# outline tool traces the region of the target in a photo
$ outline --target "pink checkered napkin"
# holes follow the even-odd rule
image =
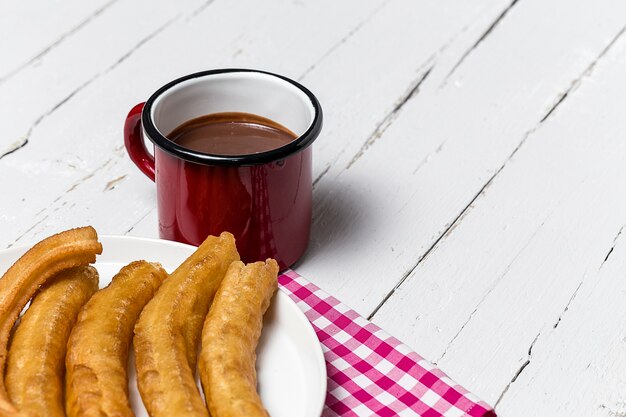
[[[443,372],[388,334],[306,280],[290,269],[278,278],[280,289],[292,298],[303,311],[313,326],[322,345],[327,365],[328,391],[323,416],[417,416],[430,417],[443,416],[450,417],[473,416],[496,417],[492,408],[446,376]]]

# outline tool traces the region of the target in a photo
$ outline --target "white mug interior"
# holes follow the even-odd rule
[[[239,112],[250,113],[270,119],[286,127],[299,137],[312,125],[315,117],[315,108],[307,95],[295,85],[277,76],[260,72],[233,72],[215,73],[191,78],[176,84],[163,92],[155,99],[150,116],[158,131],[165,137],[177,127],[189,120],[212,113],[231,112]]]

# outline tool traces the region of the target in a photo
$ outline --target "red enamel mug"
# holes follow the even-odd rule
[[[312,195],[312,143],[319,135],[322,125],[322,109],[316,97],[307,89],[291,79],[264,71],[244,69],[220,69],[191,74],[173,81],[160,88],[145,102],[134,107],[127,117],[124,130],[125,145],[131,159],[141,171],[156,183],[159,232],[160,238],[198,245],[209,235],[218,235],[223,231],[229,231],[235,236],[242,261],[249,262],[275,258],[283,269],[293,265],[305,251],[310,236]],[[212,155],[181,147],[165,136],[176,127],[193,118],[218,112],[245,112],[265,117],[286,127],[297,135],[296,139],[279,148],[259,153],[233,156]],[[155,144],[153,153],[148,152],[143,137]]]

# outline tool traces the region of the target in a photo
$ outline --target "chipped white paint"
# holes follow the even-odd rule
[[[626,309],[624,228],[626,223],[626,97],[626,3],[616,0],[590,4],[582,0],[504,0],[450,1],[370,0],[354,2],[276,0],[259,7],[252,0],[167,2],[163,1],[23,2],[11,0],[0,5],[0,35],[9,29],[16,36],[0,45],[0,231],[0,247],[32,242],[54,231],[84,223],[94,224],[101,233],[156,236],[155,187],[129,163],[121,143],[121,128],[126,111],[167,80],[200,69],[232,66],[266,68],[299,79],[317,93],[325,109],[325,129],[315,146],[314,230],[310,248],[297,270],[410,345],[497,408],[501,416],[617,416],[626,414]]]

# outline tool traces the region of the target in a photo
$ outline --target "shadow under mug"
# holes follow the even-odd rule
[[[131,159],[143,173],[156,182],[160,237],[198,246],[209,235],[218,235],[223,231],[229,231],[235,236],[241,259],[247,263],[274,257],[283,269],[293,265],[305,251],[310,236],[312,195],[312,143],[319,135],[322,125],[322,109],[316,97],[307,89],[291,79],[263,71],[243,69],[222,69],[196,73],[175,80],[160,88],[145,102],[134,107],[127,117],[124,130],[125,145]],[[243,112],[256,114],[277,122],[294,132],[298,137],[280,148],[260,153],[232,156],[211,155],[181,147],[166,137],[174,128],[193,118],[217,112]],[[154,144],[153,155],[147,151],[143,136]]]

